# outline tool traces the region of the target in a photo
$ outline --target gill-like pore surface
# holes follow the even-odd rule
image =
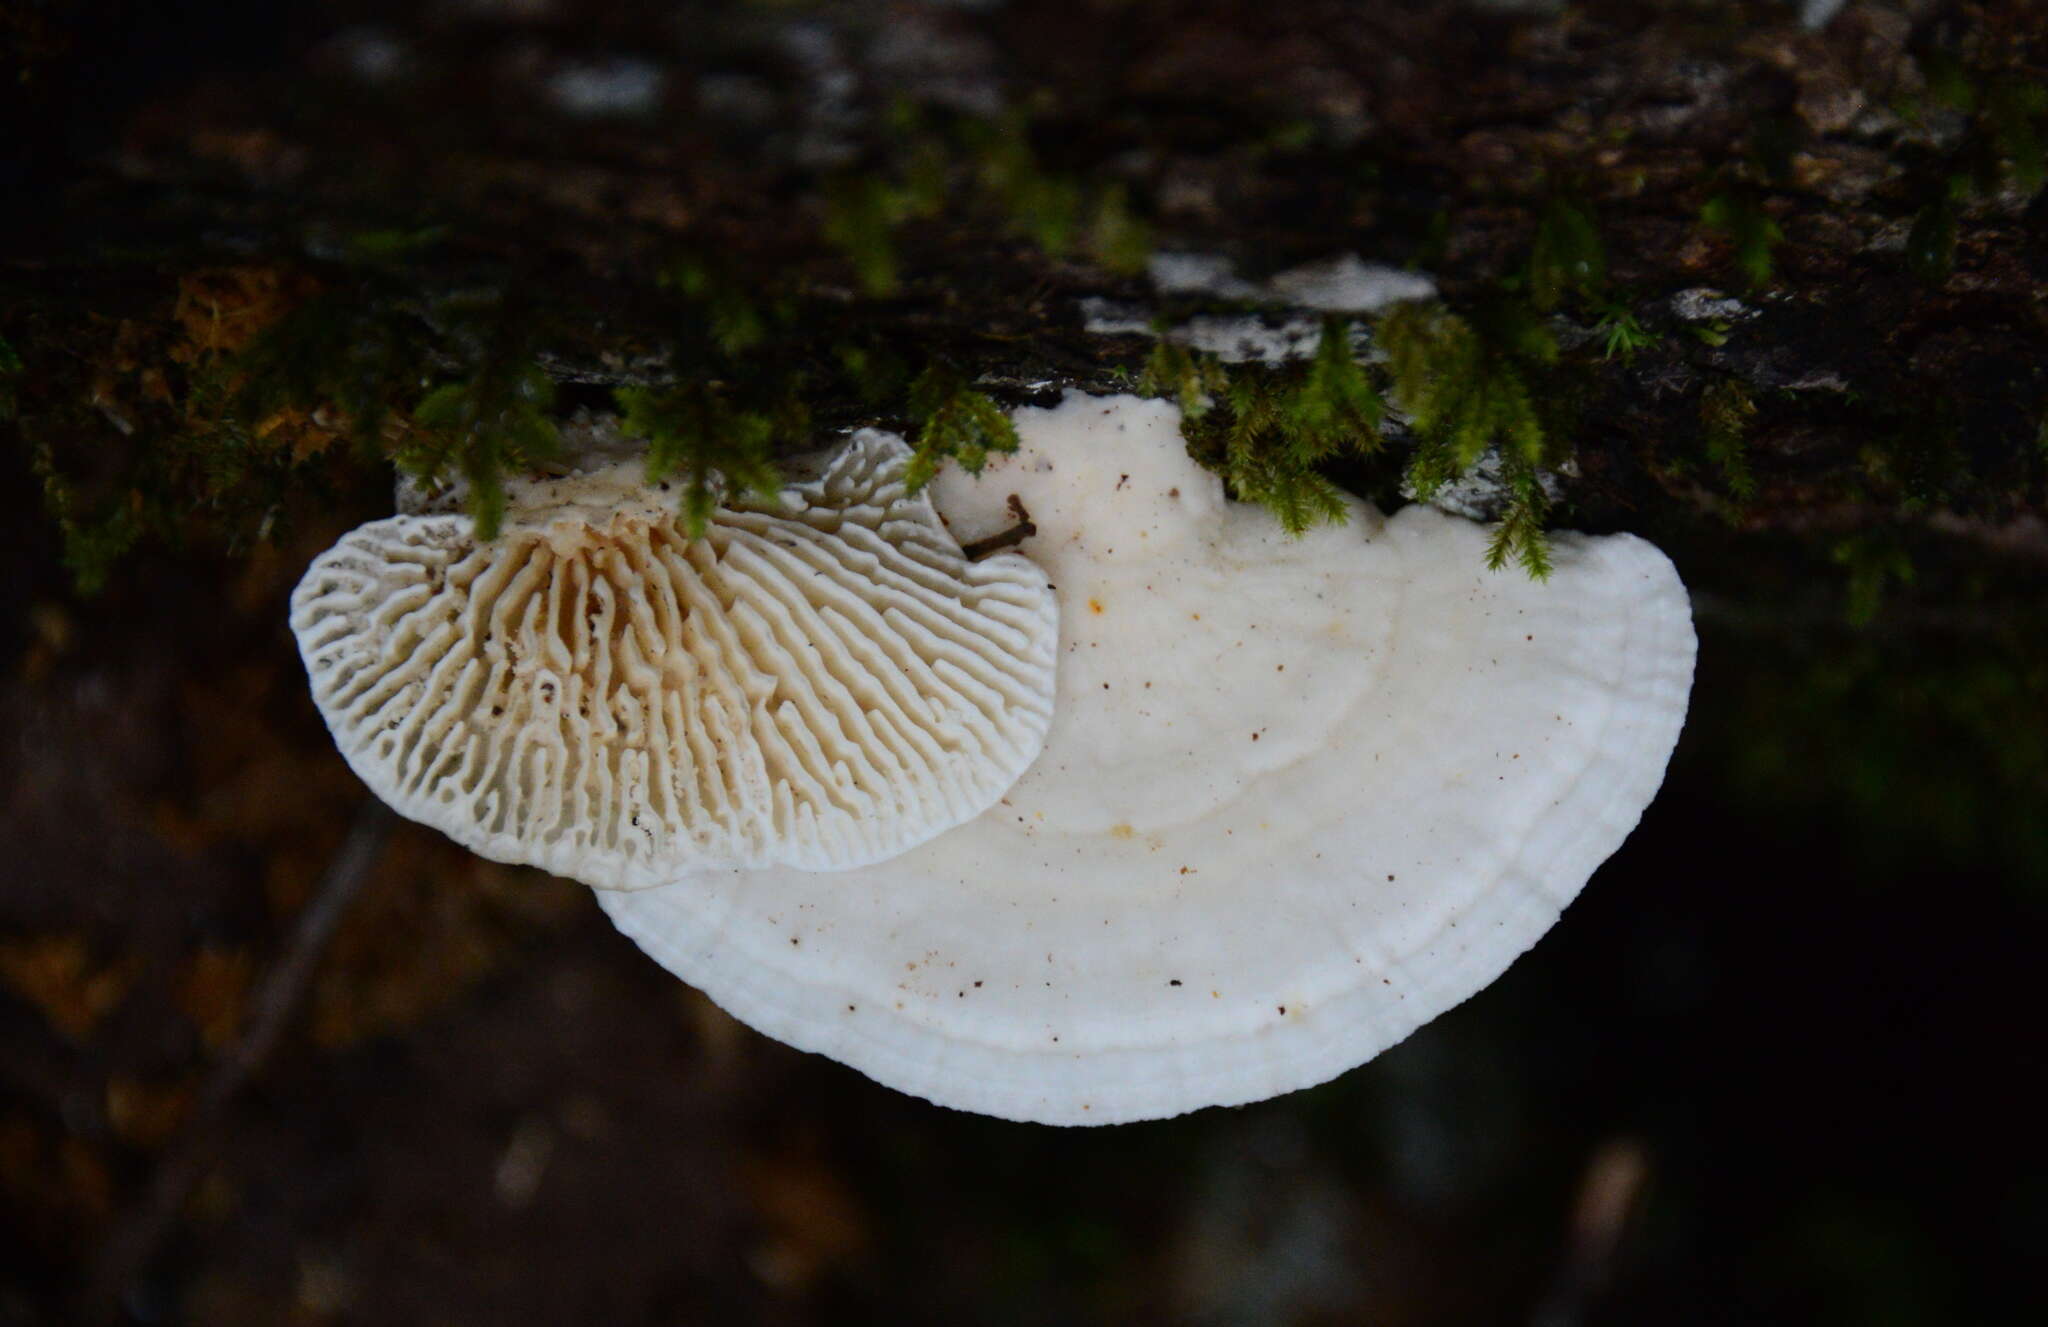
[[[861,434],[818,478],[761,507],[717,509],[703,538],[689,539],[644,503],[603,523],[578,498],[623,487],[618,466],[542,486],[494,543],[479,543],[466,516],[399,516],[359,528],[314,562],[293,597],[293,619],[320,708],[350,764],[391,805],[489,857],[539,866],[601,887],[645,887],[715,867],[782,865],[828,871],[883,860],[979,813],[1004,791],[1036,754],[1050,720],[1056,611],[1044,574],[1016,554],[968,563],[925,499],[904,492],[905,446],[885,434]]]

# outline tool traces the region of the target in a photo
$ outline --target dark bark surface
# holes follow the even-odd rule
[[[2032,1259],[2048,1216],[2035,981],[2048,874],[2048,193],[2039,188],[2048,20],[2037,3],[1853,3],[1811,32],[1782,4],[1582,4],[1527,16],[1424,3],[581,4],[571,0],[155,6],[1,2],[0,425],[6,447],[0,852],[0,1321],[224,1322],[1126,1321],[1458,1323],[2040,1321]],[[1418,270],[1478,328],[1527,313],[1561,352],[1528,372],[1564,474],[1556,524],[1652,537],[1693,586],[1703,642],[1694,716],[1661,801],[1554,933],[1492,990],[1336,1084],[1243,1110],[1079,1135],[941,1113],[752,1035],[642,960],[575,887],[479,861],[411,825],[397,829],[304,991],[305,1009],[191,1154],[186,1128],[241,1039],[363,796],[322,731],[282,624],[284,596],[312,553],[389,505],[389,464],[426,387],[534,363],[555,383],[554,412],[611,407],[613,388],[691,382],[741,407],[804,407],[816,427],[915,426],[906,387],[934,363],[1007,405],[1137,381],[1154,338],[1091,332],[1083,301],[1106,300],[1170,330],[1206,314],[1299,321],[1283,299],[1160,293],[1096,221],[1118,197],[1158,251],[1221,255],[1249,282],[1340,253]],[[108,1243],[133,1235],[167,1156],[198,1177],[152,1250],[108,1281]],[[1415,442],[1395,416],[1383,449],[1334,473],[1391,502]]]

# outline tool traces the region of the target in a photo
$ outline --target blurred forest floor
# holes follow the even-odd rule
[[[2036,4],[1851,3],[1814,31],[1782,4],[1585,4],[1521,15],[1435,4],[579,4],[572,0],[198,6],[175,21],[139,5],[2,2],[0,44],[12,60],[0,240],[0,491],[0,1141],[0,1322],[558,1322],[2039,1323],[2048,1307],[2032,1265],[2048,1235],[2048,1072],[2035,979],[2048,903],[2048,202],[2048,23]],[[1334,1084],[1247,1108],[1093,1132],[1057,1132],[943,1112],[752,1034],[639,956],[577,886],[479,860],[408,823],[390,830],[281,1039],[196,1152],[182,1140],[366,800],[309,703],[283,605],[309,558],[390,504],[387,454],[422,444],[411,410],[427,387],[538,365],[562,414],[647,383],[702,382],[716,410],[916,427],[908,386],[932,366],[1003,403],[1159,382],[1153,336],[1091,329],[1091,308],[1179,327],[1226,316],[1298,339],[1303,311],[1246,291],[1273,273],[1344,252],[1422,272],[1542,405],[1565,525],[1653,537],[1694,587],[1702,644],[1694,712],[1660,801],[1549,938],[1484,994]],[[142,1267],[109,1279],[103,1260],[169,1155],[197,1156],[197,1181]],[[1243,288],[1171,292],[1144,274],[1160,251],[1227,256]],[[1393,502],[1413,440],[1392,420],[1385,452],[1337,462],[1338,480]],[[1484,339],[1521,318],[1549,330],[1550,360]]]

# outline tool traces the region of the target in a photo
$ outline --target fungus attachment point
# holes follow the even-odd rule
[[[677,531],[673,498],[642,483],[639,460],[608,426],[583,424],[576,472],[512,484],[502,536],[483,544],[466,515],[409,513],[361,527],[314,561],[292,597],[292,619],[317,702],[349,764],[385,802],[492,859],[537,865],[599,887],[644,888],[707,869],[777,866],[836,871],[886,859],[978,814],[998,799],[1038,752],[1051,716],[1057,607],[1044,573],[1015,553],[969,563],[924,496],[906,492],[907,446],[890,435],[866,431],[776,502],[720,507],[699,540]]]
[[[1134,1120],[1259,1099],[1325,1080],[1371,1057],[1487,984],[1545,931],[1636,822],[1658,786],[1685,712],[1695,649],[1687,597],[1668,560],[1642,540],[1558,535],[1551,579],[1484,570],[1485,529],[1423,506],[1386,518],[1354,502],[1348,523],[1289,538],[1264,510],[1235,503],[1186,456],[1175,411],[1164,403],[1071,396],[1059,408],[1019,412],[1020,448],[973,479],[947,471],[932,486],[953,530],[969,541],[1006,529],[1010,493],[1027,506],[1038,533],[1023,544],[1063,597],[1057,710],[1041,756],[994,809],[894,860],[831,878],[786,870],[710,873],[669,888],[601,897],[613,920],[651,955],[756,1028],[942,1104],[1015,1119],[1070,1124]]]

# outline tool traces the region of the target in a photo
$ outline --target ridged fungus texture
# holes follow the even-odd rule
[[[291,617],[319,706],[349,764],[387,803],[489,858],[540,866],[602,888],[652,887],[706,869],[777,866],[830,871],[882,861],[980,813],[999,798],[1038,753],[1051,718],[1058,623],[1046,576],[1016,553],[969,562],[924,498],[905,491],[906,446],[887,434],[863,432],[815,480],[786,489],[775,502],[718,508],[700,539],[682,534],[668,505],[643,498],[608,508],[601,496],[636,484],[638,464],[622,460],[562,479],[521,485],[499,539],[481,543],[466,515],[401,515],[358,528],[312,564],[293,596]]]

